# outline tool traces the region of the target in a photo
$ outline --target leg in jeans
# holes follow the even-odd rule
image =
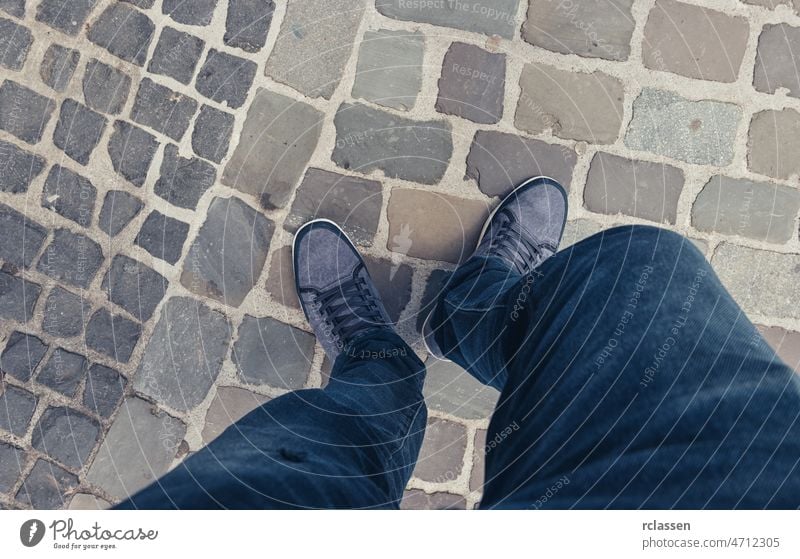
[[[555,508],[796,508],[800,503],[800,384],[796,375],[776,356],[718,280],[710,266],[691,242],[676,234],[650,227],[630,226],[603,232],[551,257],[530,274],[521,275],[499,258],[474,258],[456,271],[431,320],[441,351],[480,380],[503,391],[487,435],[484,508],[550,507]]]

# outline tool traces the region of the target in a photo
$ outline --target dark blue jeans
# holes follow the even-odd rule
[[[458,269],[439,299],[433,321],[439,344],[451,359],[502,393],[487,435],[484,508],[797,508],[800,504],[800,380],[770,348],[718,280],[711,267],[688,239],[653,227],[633,226],[608,230],[557,254],[530,276],[518,276],[497,259],[472,259]],[[396,508],[418,455],[427,419],[421,389],[425,367],[399,337],[387,331],[362,338],[335,362],[330,384],[323,390],[303,390],[282,396],[256,409],[170,473],[121,504],[119,508],[259,508],[305,507]]]

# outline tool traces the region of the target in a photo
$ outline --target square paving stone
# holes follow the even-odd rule
[[[112,54],[128,62],[141,66],[145,63],[149,46],[154,34],[155,26],[148,16],[124,3],[116,2],[109,6],[90,27],[87,36],[90,41],[107,50]]]
[[[56,347],[48,361],[41,369],[37,376],[36,381],[70,398],[74,396],[79,384],[84,378],[88,370],[88,362],[84,356]]]
[[[311,106],[260,88],[248,111],[243,130],[237,146],[222,175],[222,183],[245,193],[255,196],[265,208],[281,208],[287,204],[319,140],[324,114]]]
[[[144,78],[140,84],[131,113],[131,117],[135,122],[149,127],[168,136],[178,142],[186,131],[197,108],[197,102],[193,99],[154,82],[148,78]]]
[[[193,243],[185,260],[181,283],[192,292],[217,300],[234,307],[239,307],[258,280],[264,265],[274,229],[274,223],[236,197],[226,198],[215,198],[210,205],[206,219]]]
[[[55,231],[52,241],[45,250],[37,266],[37,270],[53,278],[64,282],[75,287],[87,288],[96,274],[104,259],[100,245],[87,237],[62,228]]]
[[[531,0],[522,33],[524,40],[538,47],[563,54],[575,54],[586,57],[594,57],[620,61],[629,59],[630,45],[635,23],[631,10],[634,0],[564,1],[554,2],[550,0]]]
[[[411,189],[393,189],[388,208],[389,232],[388,249],[403,255],[432,260],[437,260],[456,263],[469,257],[476,246],[480,231],[489,213],[489,209],[485,202],[458,198],[447,195]],[[437,216],[435,220],[429,219],[431,215]],[[420,208],[426,208],[424,215]]]
[[[10,207],[0,203],[0,237],[4,240],[0,245],[0,258],[7,263],[20,268],[29,268],[39,251],[47,235],[47,231],[37,223]]]
[[[42,340],[35,336],[17,331],[14,331],[9,337],[5,348],[0,356],[0,369],[4,373],[8,374],[23,382],[27,382],[47,351],[48,347]]]
[[[110,191],[106,194],[99,218],[99,228],[112,237],[120,233],[131,220],[141,211],[143,204],[139,199],[124,191],[118,190]]]
[[[0,269],[0,318],[25,323],[33,316],[33,310],[41,292],[41,286],[17,276],[12,275]]]
[[[517,26],[516,19],[519,0],[496,0],[485,4],[465,2],[461,3],[438,1],[375,0],[376,8],[383,15],[392,18],[454,28],[489,35],[498,35],[506,39],[511,39]]]
[[[145,322],[150,318],[166,292],[168,281],[162,275],[145,265],[122,254],[115,256],[110,267],[103,280],[102,289],[108,293],[109,300],[123,308],[140,321]]]
[[[216,169],[209,163],[196,157],[184,158],[180,156],[177,146],[169,144],[165,146],[160,172],[160,176],[155,185],[154,190],[155,194],[174,205],[183,208],[194,210],[203,194],[213,185],[216,179]]]
[[[0,66],[13,70],[21,70],[24,65],[29,50],[33,40],[30,30],[7,19],[0,17]]]
[[[600,144],[611,144],[618,138],[622,122],[624,94],[623,85],[618,79],[598,71],[588,73],[567,71],[536,63],[529,63],[523,69],[520,79],[521,94],[515,117],[515,127],[533,134],[538,134],[548,130],[560,138],[585,141]],[[565,91],[569,92],[568,96],[563,95]]]
[[[235,109],[240,107],[244,104],[256,73],[257,65],[252,61],[235,56],[212,48],[208,53],[205,61],[198,74],[196,82],[196,88],[202,95]]]
[[[224,315],[195,300],[176,297],[167,301],[134,378],[134,388],[140,393],[179,411],[190,411],[204,400],[217,377],[229,346],[232,334],[231,326]]]
[[[56,126],[53,139],[54,144],[61,149],[71,158],[84,166],[88,164],[92,152],[98,143],[107,124],[106,117],[71,99],[65,99],[62,104],[59,119]]]
[[[37,5],[36,20],[42,22],[51,27],[66,34],[74,36],[78,35],[98,0],[43,0]]]
[[[438,492],[429,494],[422,490],[415,489],[405,490],[400,506],[400,510],[465,510],[466,506],[465,498],[459,495],[443,492]]]
[[[413,32],[388,30],[366,31],[360,47],[355,79],[352,94],[354,98],[361,98],[377,104],[401,110],[411,110],[421,89],[424,52],[424,36],[419,32]]]
[[[786,88],[791,96],[800,98],[800,76],[797,71],[796,62],[800,56],[800,28],[790,26],[786,24],[766,24],[763,29],[759,38],[757,51],[753,84],[756,90],[767,93],[774,93],[779,88]]]
[[[147,217],[134,242],[155,257],[174,264],[179,260],[189,229],[189,225],[176,219],[164,215],[154,210]]]
[[[108,151],[114,170],[130,182],[136,186],[142,186],[146,179],[148,171],[159,145],[155,137],[151,134],[127,122],[121,121],[116,121],[108,146]]]
[[[54,101],[10,80],[5,80],[0,87],[0,128],[22,140],[30,144],[38,143],[55,107]]]
[[[267,63],[265,73],[277,81],[286,84],[309,97],[323,97],[329,100],[340,81],[356,40],[356,36],[364,13],[365,6],[363,0],[340,0],[333,2],[326,0],[305,0],[301,2],[288,3],[278,38]]]
[[[302,388],[308,379],[316,341],[314,336],[271,318],[258,318],[247,315],[239,328],[238,338],[233,350],[232,359],[242,380],[247,383],[255,385],[269,385],[273,387],[295,390]]]
[[[27,390],[4,383],[2,392],[0,395],[0,429],[7,431],[18,437],[24,437],[31,419],[34,413],[37,403],[37,399],[35,395]]]
[[[91,318],[86,327],[85,340],[88,347],[98,352],[111,357],[117,361],[124,363],[128,363],[141,335],[141,327],[137,323],[118,314],[111,314],[107,309],[99,309]]]
[[[642,54],[644,65],[650,69],[671,72],[692,78],[725,82],[736,82],[743,58],[749,33],[748,21],[744,18],[731,16],[722,12],[671,0],[657,0],[650,12],[644,31]]]
[[[464,465],[467,437],[466,429],[463,425],[447,420],[433,417],[429,419],[423,443],[413,475],[422,480],[435,483],[445,483],[453,481],[460,475]]]
[[[466,162],[467,166],[465,179],[470,178],[476,181],[481,192],[489,196],[504,197],[524,181],[532,177],[546,175],[556,180],[569,191],[571,185],[573,172],[578,156],[574,150],[566,146],[550,144],[537,140],[500,132],[479,130],[474,136]]]
[[[226,21],[226,31],[223,39],[225,44],[231,47],[240,48],[246,52],[255,53],[265,46],[268,33],[275,8],[274,0],[229,0]]]
[[[24,451],[16,446],[0,442],[0,493],[6,493],[11,490],[19,478],[25,465],[27,459]]]
[[[717,232],[728,235],[738,235],[769,243],[786,243],[796,236],[795,218],[800,210],[800,193],[797,189],[772,183],[757,182],[745,179],[735,179],[718,175],[711,178],[697,197],[692,208],[692,225],[699,230],[709,232]]]
[[[0,10],[20,19],[24,17],[25,13],[25,0],[0,0]]]
[[[76,49],[70,49],[54,43],[50,45],[44,55],[40,68],[40,76],[43,82],[53,89],[60,92],[65,90],[71,80],[80,59],[80,52]]]
[[[203,105],[194,125],[192,137],[192,148],[197,155],[209,160],[220,163],[227,153],[234,124],[234,116],[230,114],[207,105]]]
[[[54,336],[67,338],[79,335],[83,332],[83,327],[88,318],[90,303],[81,296],[72,293],[56,285],[50,293],[45,303],[44,316],[42,323],[42,328],[45,332]]]
[[[757,173],[780,179],[789,179],[792,175],[800,173],[800,159],[794,155],[800,152],[800,113],[787,108],[780,111],[764,110],[753,115],[750,125],[748,144],[748,168]]]
[[[87,64],[82,84],[84,97],[87,105],[95,110],[112,114],[119,114],[122,110],[129,95],[131,84],[131,78],[124,72],[95,59],[91,59]]]
[[[202,39],[166,26],[162,31],[148,66],[148,71],[152,73],[166,75],[184,84],[189,84],[201,56],[205,43]]]
[[[65,506],[72,491],[76,489],[79,483],[78,477],[70,473],[59,466],[45,460],[39,459],[18,491],[16,496],[16,500],[38,510],[52,510],[59,509]]]
[[[84,393],[83,402],[86,407],[100,416],[106,418],[110,417],[116,409],[122,398],[127,381],[119,372],[111,368],[98,364],[93,364],[89,371]]]
[[[186,434],[186,427],[183,423],[161,411],[151,404],[137,397],[129,397],[124,402],[100,448],[86,477],[87,481],[103,490],[116,499],[122,500],[130,496],[167,472],[175,457],[178,447]]]
[[[708,100],[692,101],[668,91],[645,88],[633,103],[633,116],[624,140],[626,146],[632,149],[647,151],[695,164],[725,166],[732,161],[736,131],[742,116],[742,109],[733,104]]]
[[[342,175],[319,169],[311,168],[307,172],[295,195],[290,212],[285,221],[284,228],[294,234],[300,226],[313,219],[324,218],[335,222],[342,227],[354,243],[366,246],[371,245],[377,229],[383,199],[382,186],[380,182]]]
[[[217,0],[192,0],[190,3],[185,0],[163,0],[162,9],[163,14],[168,15],[177,22],[189,25],[205,26],[211,22],[214,10],[217,4]]]
[[[453,149],[450,124],[442,120],[418,121],[404,118],[360,104],[343,103],[337,111],[334,121],[338,133],[332,159],[340,167],[363,173],[379,169],[388,177],[426,184],[436,184],[441,180],[447,168]]]
[[[91,182],[86,178],[60,165],[54,165],[47,176],[42,194],[41,205],[84,227],[90,227],[92,219],[97,191]]]
[[[33,431],[32,446],[65,466],[76,470],[82,468],[92,450],[98,441],[100,426],[95,420],[76,410],[66,407],[49,407],[43,414]]]
[[[424,386],[424,395],[429,409],[438,411],[466,419],[479,419],[490,418],[498,401],[499,395],[498,391],[481,383],[465,370],[453,363],[434,360],[427,368],[427,373]]]
[[[27,192],[32,181],[39,176],[44,169],[46,162],[42,157],[28,152],[10,143],[0,140],[0,168],[2,172],[0,176],[0,191],[14,194]]]
[[[598,152],[592,160],[584,193],[585,206],[591,211],[613,215],[621,213],[661,223],[676,223],[678,201],[684,184],[683,170],[668,165],[627,159],[604,153]]]
[[[481,124],[493,124],[499,122],[503,113],[503,101],[505,90],[506,58],[504,54],[493,54],[476,46],[454,41],[445,55],[440,79],[438,83],[439,91],[436,106],[438,112],[458,116]]]
[[[206,415],[204,427],[202,433],[203,441],[207,444],[214,440],[228,427],[233,424],[258,407],[269,401],[268,397],[256,394],[245,389],[233,387],[219,387]]]

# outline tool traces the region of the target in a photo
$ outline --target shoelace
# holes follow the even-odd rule
[[[529,240],[519,224],[509,217],[501,226],[500,231],[492,237],[491,246],[495,253],[516,264],[518,269],[523,275],[529,273],[539,262],[543,252],[540,247]]]
[[[346,340],[356,332],[366,322],[381,324],[384,320],[377,303],[364,278],[356,277],[338,284],[319,294],[315,300],[321,315],[330,328],[332,333],[335,337]]]

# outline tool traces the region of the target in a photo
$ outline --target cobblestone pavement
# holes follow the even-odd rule
[[[568,243],[619,223],[657,223],[696,239],[734,295],[793,366],[800,364],[800,189],[800,80],[794,56],[800,52],[799,0],[335,0],[0,0],[0,367],[4,373],[0,410],[0,508],[105,508],[137,490],[210,440],[248,410],[291,389],[324,386],[330,367],[308,329],[293,294],[289,249],[293,230],[314,215],[338,220],[362,247],[402,334],[422,352],[418,333],[424,311],[473,242],[486,213],[518,179],[543,172],[569,186]],[[435,363],[425,383],[431,418],[422,454],[403,505],[410,508],[471,508],[479,501],[488,417],[497,396],[451,364]]]

